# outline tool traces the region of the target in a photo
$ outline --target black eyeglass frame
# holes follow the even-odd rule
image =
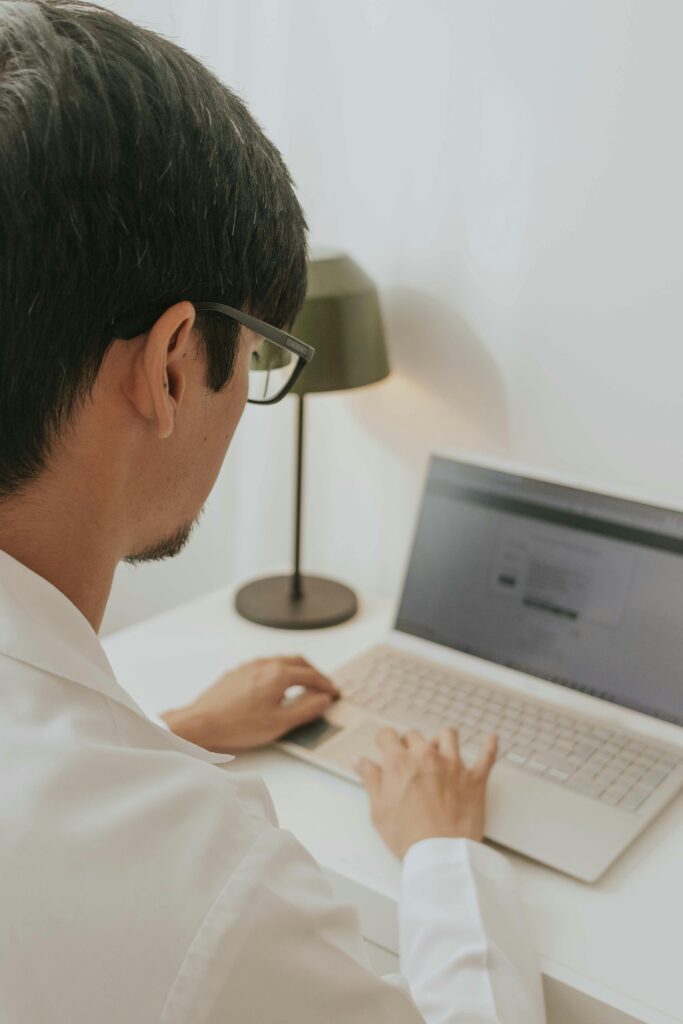
[[[295,354],[298,358],[298,362],[291,376],[281,391],[272,398],[264,400],[248,399],[249,403],[266,405],[278,402],[289,392],[315,353],[314,347],[288,333],[242,311],[218,302],[203,301],[191,303],[197,312],[217,312],[232,318],[277,346]],[[133,338],[149,329],[156,318],[161,315],[162,309],[153,316],[148,315],[122,322],[114,328],[114,335],[125,340]]]

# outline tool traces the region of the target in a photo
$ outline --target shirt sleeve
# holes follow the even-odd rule
[[[412,995],[427,1024],[543,1024],[545,1017],[540,972],[511,867],[505,856],[482,844],[464,839],[434,838],[415,843],[404,855],[399,920],[401,969],[409,981]]]
[[[336,900],[318,864],[288,831],[272,827],[260,835],[226,883],[195,936],[169,994],[162,1017],[164,1024],[293,1024],[367,1024],[441,1024],[465,1021],[469,1024],[494,1021],[536,1024],[544,1018],[536,1013],[523,1018],[525,1008],[534,1005],[533,995],[523,988],[528,982],[535,991],[539,979],[516,973],[513,953],[507,946],[498,953],[498,943],[512,939],[499,926],[492,937],[484,933],[484,917],[474,909],[508,895],[500,888],[490,887],[492,871],[462,869],[469,862],[453,839],[445,846],[411,850],[404,869],[408,891],[401,909],[402,944],[405,935],[406,975],[377,976],[370,967],[355,908]],[[493,991],[497,1000],[520,1000],[513,1014],[493,1004]],[[497,972],[495,986],[485,978],[493,966]],[[440,881],[433,885],[428,882],[433,867]],[[457,920],[448,922],[447,903]],[[487,962],[493,948],[496,952],[493,962]],[[508,919],[504,911],[496,923]]]

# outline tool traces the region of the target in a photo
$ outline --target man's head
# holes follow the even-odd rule
[[[159,557],[165,548],[177,550],[212,486],[245,404],[248,359],[256,336],[224,316],[195,312],[192,301],[218,301],[248,311],[277,326],[290,327],[303,302],[306,288],[306,222],[284,161],[237,96],[179,47],[101,8],[73,0],[0,0],[0,506],[65,466],[83,465],[95,474],[78,486],[103,489],[126,507],[128,556]],[[146,333],[130,340],[115,339],[114,324],[150,309],[163,310]]]

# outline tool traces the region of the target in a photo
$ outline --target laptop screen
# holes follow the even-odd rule
[[[400,630],[678,724],[683,724],[683,513],[672,511],[436,457],[432,459],[395,628]]]

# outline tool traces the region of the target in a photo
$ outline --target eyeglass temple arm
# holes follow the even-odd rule
[[[247,313],[220,303],[208,302],[198,302],[193,304],[198,312],[205,311],[213,311],[225,313],[255,332],[288,350],[293,351],[304,358],[308,362],[312,357],[314,349],[281,329],[265,323]]]

